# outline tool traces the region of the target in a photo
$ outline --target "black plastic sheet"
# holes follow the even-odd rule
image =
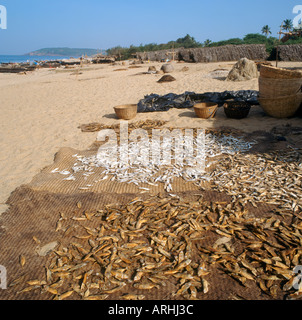
[[[259,92],[254,90],[241,90],[239,91],[210,92],[199,94],[192,92],[186,92],[179,95],[172,93],[167,94],[162,96],[155,94],[148,95],[146,96],[138,102],[138,112],[141,113],[146,112],[163,111],[167,111],[171,108],[191,108],[195,103],[204,102],[212,102],[217,103],[220,107],[224,104],[226,100],[232,99],[238,101],[244,101],[252,105],[259,105],[258,96]]]

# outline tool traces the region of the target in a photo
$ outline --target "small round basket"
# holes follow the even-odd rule
[[[291,70],[280,68],[272,67],[274,66],[261,65],[260,70],[260,76],[263,78],[283,79],[291,79],[302,78],[302,72],[298,70]]]
[[[137,111],[137,105],[135,104],[129,104],[125,105],[121,105],[114,107],[115,112],[118,118],[121,119],[126,120],[130,120],[136,117]]]
[[[213,118],[215,116],[218,106],[218,104],[210,102],[204,102],[202,103],[198,103],[194,105],[194,110],[197,117],[205,119]]]
[[[251,108],[250,104],[247,103],[243,101],[238,101],[230,100],[232,101],[228,101],[223,105],[225,114],[228,118],[237,119],[242,119],[247,117],[249,113]]]
[[[302,100],[302,94],[296,94],[298,95],[286,96],[288,97],[270,98],[265,98],[259,97],[258,100],[260,104],[260,105],[267,115],[277,118],[286,118],[293,117],[298,110],[301,104]]]

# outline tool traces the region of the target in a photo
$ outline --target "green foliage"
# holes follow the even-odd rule
[[[209,47],[211,45],[212,41],[210,39],[206,39],[203,44],[204,47]]]
[[[188,34],[185,37],[177,39],[176,42],[180,47],[189,48],[193,48],[202,47],[202,44],[198,42],[192,37]]]
[[[265,44],[267,40],[267,37],[258,33],[253,33],[251,34],[247,34],[243,39],[244,43],[247,44]]]
[[[114,55],[118,57],[119,59],[123,60],[130,59],[137,52],[147,52],[161,50],[170,50],[182,47],[187,48],[193,48],[202,47],[202,44],[196,41],[194,38],[187,34],[185,37],[177,39],[176,41],[169,41],[168,43],[164,44],[160,44],[152,43],[144,45],[137,46],[131,45],[129,48],[118,46],[107,50],[107,54],[110,55]]]
[[[232,38],[232,39],[216,42],[212,42],[207,46],[210,47],[215,47],[229,45],[239,45],[244,44],[243,40],[239,38]]]

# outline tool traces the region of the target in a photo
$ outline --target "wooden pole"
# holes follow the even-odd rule
[[[278,62],[279,46],[280,43],[281,37],[283,26],[284,21],[283,21],[280,28],[279,37],[279,42],[276,48],[276,67],[278,67]]]
[[[174,63],[175,59],[175,48],[173,43],[172,52],[167,52],[167,54],[172,54],[172,60]]]

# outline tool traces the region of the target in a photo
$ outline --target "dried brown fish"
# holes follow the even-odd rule
[[[152,283],[136,283],[132,285],[134,286],[133,287],[137,289],[145,290],[149,290],[155,288],[159,289],[160,287],[159,285]]]
[[[127,295],[123,295],[122,298],[122,299],[127,300],[144,300],[145,298],[145,296],[143,295],[129,294],[125,294]]]
[[[58,293],[57,289],[52,287],[46,286],[48,287],[44,287],[44,290],[52,294],[57,295]]]
[[[203,293],[206,293],[204,294],[208,293],[209,289],[209,284],[207,280],[203,278],[202,279],[202,287]]]
[[[74,292],[74,290],[69,290],[71,291],[68,291],[64,293],[57,296],[57,300],[63,300],[71,296]]]
[[[39,285],[33,285],[35,286],[30,286],[25,288],[20,291],[17,292],[17,294],[24,293],[37,289],[41,288],[40,287]]]
[[[153,195],[145,201],[141,198],[136,198],[124,205],[111,204],[94,211],[81,212],[82,216],[72,218],[71,225],[63,228],[63,222],[67,220],[64,215],[60,217],[62,237],[66,235],[78,238],[77,242],[68,242],[68,238],[63,239],[63,244],[56,250],[52,252],[53,256],[45,267],[46,272],[45,279],[30,280],[28,284],[39,285],[41,292],[51,290],[57,300],[62,298],[62,289],[67,292],[75,292],[84,300],[96,300],[106,298],[128,286],[130,292],[131,288],[146,290],[143,298],[148,298],[148,290],[160,288],[172,280],[175,287],[173,295],[181,296],[186,299],[196,299],[199,292],[207,293],[211,284],[211,278],[205,279],[210,273],[211,267],[218,265],[219,269],[245,286],[249,286],[251,280],[273,299],[283,291],[279,280],[292,279],[292,267],[300,263],[302,250],[296,249],[301,247],[300,221],[295,208],[300,204],[296,197],[296,206],[292,208],[292,200],[288,203],[290,207],[285,210],[283,207],[286,203],[282,197],[295,197],[280,191],[283,196],[278,195],[279,209],[279,220],[275,212],[263,218],[253,215],[253,200],[257,206],[259,201],[269,199],[273,202],[278,191],[273,188],[264,188],[264,182],[276,178],[263,169],[270,179],[263,176],[260,180],[256,177],[257,169],[253,170],[253,179],[249,171],[258,160],[249,154],[245,157],[236,154],[231,156],[233,165],[224,172],[215,171],[217,181],[221,181],[225,178],[231,178],[229,172],[233,170],[233,178],[218,187],[223,191],[233,192],[231,202],[210,202],[194,195],[198,201],[184,201],[180,196]],[[135,300],[139,295],[129,293],[120,297],[123,299]],[[210,244],[203,240],[208,238],[209,232],[217,238]],[[226,161],[218,164],[222,169],[228,161],[228,157]],[[296,219],[291,223],[289,217],[285,213]],[[290,191],[295,187],[288,184]],[[281,163],[278,172],[284,167]],[[253,192],[247,193],[252,188]]]
[[[176,270],[179,270],[184,268],[188,266],[192,261],[191,259],[186,259],[188,260],[183,261],[177,265]]]
[[[105,294],[101,295],[93,295],[82,298],[85,300],[105,300],[107,299],[109,295],[108,294]]]
[[[179,290],[175,293],[172,295],[177,296],[182,295],[187,292],[192,285],[192,283],[191,282],[187,282],[183,284]]]
[[[21,255],[19,258],[19,260],[21,267],[25,267],[24,266],[26,262],[26,259],[24,255]]]
[[[37,237],[33,236],[33,240],[38,244],[42,243],[41,242]]]
[[[37,279],[35,280],[31,280],[27,281],[27,285],[28,284],[31,286],[36,286],[34,285],[41,286],[46,284],[46,281],[42,281]]]

